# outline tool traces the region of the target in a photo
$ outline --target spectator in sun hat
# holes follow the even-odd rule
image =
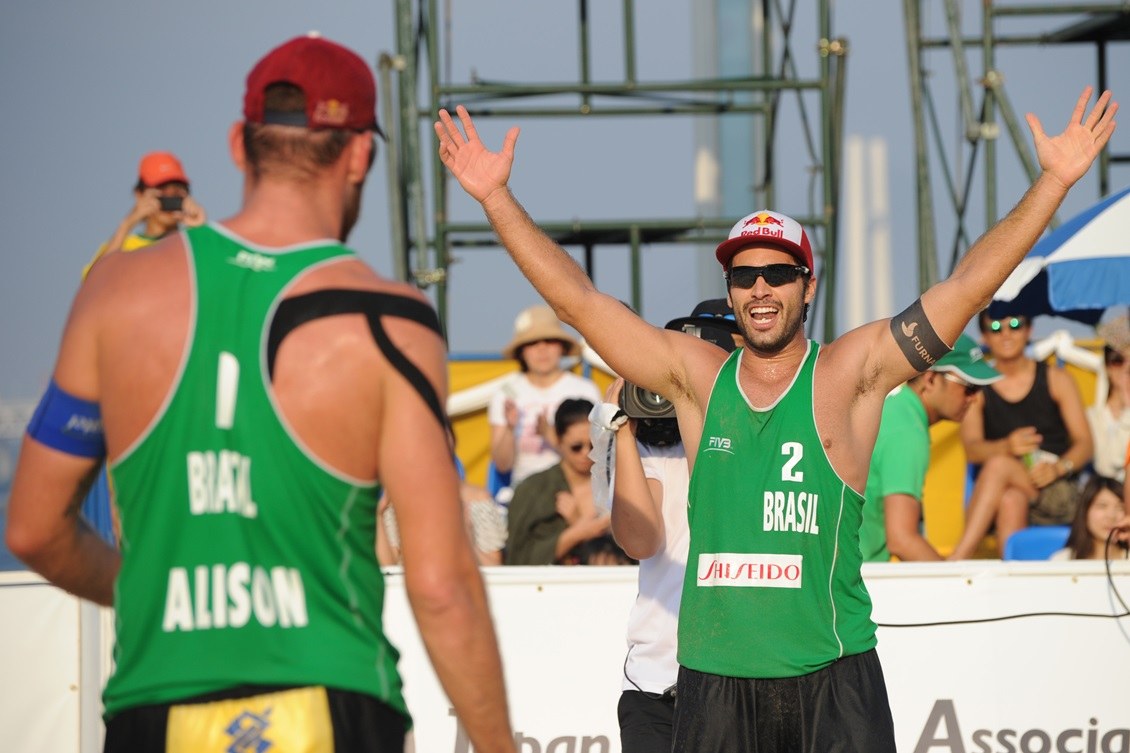
[[[95,264],[105,255],[119,251],[129,252],[151,245],[182,226],[194,227],[204,224],[207,219],[204,209],[191,195],[189,179],[179,159],[170,152],[156,151],[145,154],[140,160],[137,179],[133,188],[134,204],[108,241],[103,244],[83,270],[84,279]]]
[[[1000,379],[1001,375],[984,360],[981,349],[973,339],[964,334],[959,337],[952,350],[931,368],[892,390],[886,397],[866,485],[863,520],[860,531],[860,547],[865,561],[889,561],[892,556],[904,561],[938,561],[944,559],[924,535],[923,493],[930,456],[930,426],[941,420],[960,421],[980,389]]]
[[[505,383],[492,397],[488,406],[488,418],[491,428],[491,461],[500,474],[510,473],[509,486],[513,487],[529,476],[557,464],[561,458],[555,447],[552,429],[556,409],[565,398],[582,398],[594,403],[600,402],[600,392],[595,383],[564,368],[562,359],[580,353],[579,342],[575,336],[567,332],[551,309],[544,305],[536,305],[522,310],[515,320],[512,337],[503,350],[503,356],[519,361],[521,372]]]

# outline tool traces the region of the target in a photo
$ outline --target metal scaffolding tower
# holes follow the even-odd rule
[[[1036,180],[1038,167],[1027,130],[1018,118],[1008,95],[1006,80],[1017,81],[1047,72],[1043,66],[1007,71],[997,67],[998,48],[1089,44],[1094,46],[1096,93],[1108,88],[1108,46],[1130,39],[1130,5],[1124,2],[1005,3],[989,0],[976,3],[976,13],[963,15],[962,10],[974,4],[960,0],[904,0],[904,7],[915,139],[919,286],[923,291],[939,279],[937,233],[934,196],[936,167],[956,225],[948,249],[950,269],[981,232],[971,232],[975,180],[980,169],[984,230],[1000,219],[998,203],[999,158],[998,141],[1005,135],[1029,180]],[[946,86],[957,90],[956,118],[961,124],[961,144],[948,150],[940,121],[936,90],[947,91]],[[1099,198],[1110,193],[1111,164],[1130,161],[1128,155],[1111,155],[1108,150],[1099,159]],[[944,77],[945,65],[930,66],[948,54],[952,78]],[[923,31],[928,20],[945,32],[932,36]],[[1049,66],[1055,64],[1054,49],[1045,52]]]
[[[576,0],[576,38],[579,66],[575,80],[523,82],[473,80],[456,82],[443,79],[448,45],[459,29],[447,29],[437,0],[396,0],[397,51],[379,60],[383,91],[396,93],[384,98],[383,120],[390,128],[389,188],[397,275],[433,292],[441,321],[448,322],[448,271],[454,248],[498,247],[489,225],[448,221],[448,177],[436,158],[432,124],[441,109],[463,103],[475,119],[533,117],[563,118],[696,116],[746,119],[755,123],[761,142],[751,145],[759,173],[741,179],[751,192],[744,206],[772,206],[775,198],[772,166],[778,137],[782,132],[807,132],[813,164],[810,214],[796,218],[808,227],[818,261],[822,298],[835,289],[837,220],[846,44],[832,35],[831,0],[798,4],[816,20],[811,38],[797,38],[798,0],[687,0],[702,6],[744,6],[736,10],[752,19],[751,68],[762,72],[658,81],[637,70],[635,0],[622,0],[622,76],[614,80],[595,80],[589,0]],[[539,225],[561,245],[583,249],[586,270],[592,275],[594,254],[600,246],[628,247],[631,258],[631,304],[641,311],[641,255],[649,244],[714,244],[723,239],[736,217],[708,216],[690,206],[682,217],[549,221],[539,219]],[[822,312],[824,332],[835,332],[835,305],[818,297],[816,311]],[[798,76],[798,61],[817,72],[809,77]],[[781,107],[785,96],[796,96],[797,108]],[[554,41],[570,31],[554,29]],[[508,35],[499,33],[500,45]]]

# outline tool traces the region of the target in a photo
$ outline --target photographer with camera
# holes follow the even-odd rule
[[[150,152],[140,160],[137,181],[133,190],[135,203],[109,240],[101,246],[82,272],[84,280],[91,269],[105,255],[119,251],[129,252],[151,245],[177,229],[183,223],[187,228],[203,225],[207,219],[205,211],[190,195],[189,181],[179,160],[170,152]],[[144,226],[139,234],[132,231],[143,222]]]
[[[608,483],[593,488],[609,488],[611,499],[611,530],[616,541],[629,556],[639,560],[638,594],[629,616],[627,632],[628,649],[618,710],[622,753],[666,753],[672,749],[672,727],[678,666],[676,655],[679,606],[689,544],[687,513],[690,472],[672,404],[660,396],[617,378],[607,390],[604,403],[591,413],[596,457],[593,476]],[[729,352],[735,349],[734,335],[739,336],[732,311],[724,298],[698,303],[691,316],[667,322],[666,329],[682,331],[711,342]],[[614,457],[614,463],[600,462]]]

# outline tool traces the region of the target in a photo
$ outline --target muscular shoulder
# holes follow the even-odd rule
[[[190,295],[189,270],[183,243],[179,236],[171,236],[156,243],[128,253],[116,253],[108,255],[92,268],[76,295],[73,317],[95,327],[105,327],[112,331],[141,340],[152,330],[156,337],[186,322]]]
[[[336,288],[364,290],[408,298],[430,304],[425,295],[417,288],[409,284],[384,278],[363,261],[353,256],[311,269],[294,282],[286,295],[294,296],[322,289]]]

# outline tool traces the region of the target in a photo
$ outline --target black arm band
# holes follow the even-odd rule
[[[912,367],[920,372],[930,369],[938,360],[952,350],[951,346],[947,345],[940,339],[926,316],[918,298],[905,310],[891,319],[890,326],[893,337]]]

